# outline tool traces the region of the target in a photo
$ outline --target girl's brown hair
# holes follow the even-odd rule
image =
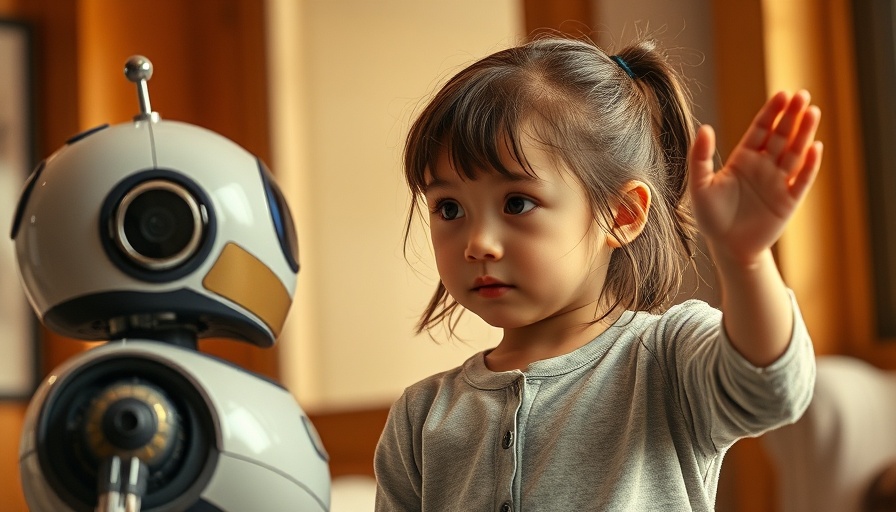
[[[520,146],[524,131],[553,152],[583,185],[597,220],[610,218],[613,205],[627,206],[629,198],[621,193],[624,185],[634,179],[646,183],[654,196],[642,234],[612,254],[602,295],[611,301],[606,313],[619,306],[638,311],[661,311],[667,307],[678,289],[686,266],[693,264],[695,226],[685,199],[688,154],[696,128],[684,79],[654,40],[642,40],[625,48],[612,58],[591,42],[560,37],[547,37],[489,55],[464,69],[449,80],[423,110],[410,129],[404,152],[405,177],[414,199],[407,221],[405,240],[407,246],[412,220],[421,211],[427,169],[433,169],[440,152],[447,151],[453,165],[466,178],[475,179],[482,171],[513,175],[500,159],[501,147],[508,148],[515,161],[529,169]],[[459,308],[441,282],[416,327],[419,333],[447,320],[451,331]]]

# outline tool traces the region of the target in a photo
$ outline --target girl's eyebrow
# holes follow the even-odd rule
[[[523,173],[515,174],[505,174],[501,173],[500,175],[506,182],[520,182],[537,183],[543,180],[535,176]],[[423,190],[423,194],[433,189],[446,188],[450,187],[452,185],[447,181],[436,177],[424,183]]]
[[[426,181],[423,186],[423,192],[425,193],[433,189],[446,188],[450,185],[447,181],[437,178],[433,178],[433,179]]]

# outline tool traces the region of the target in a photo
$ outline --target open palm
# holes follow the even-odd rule
[[[714,173],[712,158],[715,148],[715,137],[712,128],[706,125],[700,128],[690,153],[689,168],[689,187],[694,210],[701,232],[712,249],[743,263],[748,263],[776,242],[796,208],[815,179],[820,165],[822,148],[821,143],[814,140],[820,117],[820,109],[811,105],[808,92],[801,91],[793,95],[781,91],[771,97],[758,113],[722,169]]]

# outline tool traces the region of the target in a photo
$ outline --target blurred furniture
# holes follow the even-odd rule
[[[765,434],[761,439],[777,470],[779,510],[783,512],[866,512],[872,510],[867,506],[866,495],[875,482],[885,481],[896,460],[896,372],[885,371],[856,358],[830,355],[818,357],[815,396],[803,417],[795,423]]]
[[[373,458],[377,442],[385,425],[389,410],[388,406],[369,408],[312,413],[308,415],[314,425],[329,456],[332,481],[331,494],[331,512],[366,512],[373,511],[376,485],[373,468]]]
[[[331,495],[331,505],[330,512],[372,512],[375,507],[376,481],[373,477],[365,475],[351,475],[337,477],[332,480]]]

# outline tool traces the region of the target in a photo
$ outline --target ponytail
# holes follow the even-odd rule
[[[683,84],[683,76],[672,66],[667,55],[659,50],[656,40],[645,40],[625,48],[619,55],[629,66],[636,80],[645,86],[653,97],[647,99],[653,112],[656,131],[665,163],[664,184],[666,192],[663,196],[677,220],[675,225],[678,238],[689,257],[693,256],[695,222],[688,208],[683,207],[686,197],[689,152],[696,134],[696,121],[691,110],[692,100],[690,92]]]
[[[610,59],[617,63],[624,63],[623,71],[631,78],[632,100],[644,106],[652,124],[656,165],[653,182],[654,192],[661,201],[652,205],[648,224],[640,237],[627,247],[629,263],[634,266],[642,279],[635,304],[646,310],[660,310],[666,307],[681,285],[684,267],[680,262],[693,266],[696,243],[696,224],[687,198],[688,155],[696,134],[696,122],[692,110],[692,99],[689,91],[684,85],[684,77],[672,64],[667,54],[659,48],[655,40],[645,39],[628,46]],[[656,255],[652,260],[643,258],[652,248],[665,247],[673,250],[664,255]],[[630,107],[629,112],[636,116],[642,109]],[[645,265],[645,260],[653,263]]]

